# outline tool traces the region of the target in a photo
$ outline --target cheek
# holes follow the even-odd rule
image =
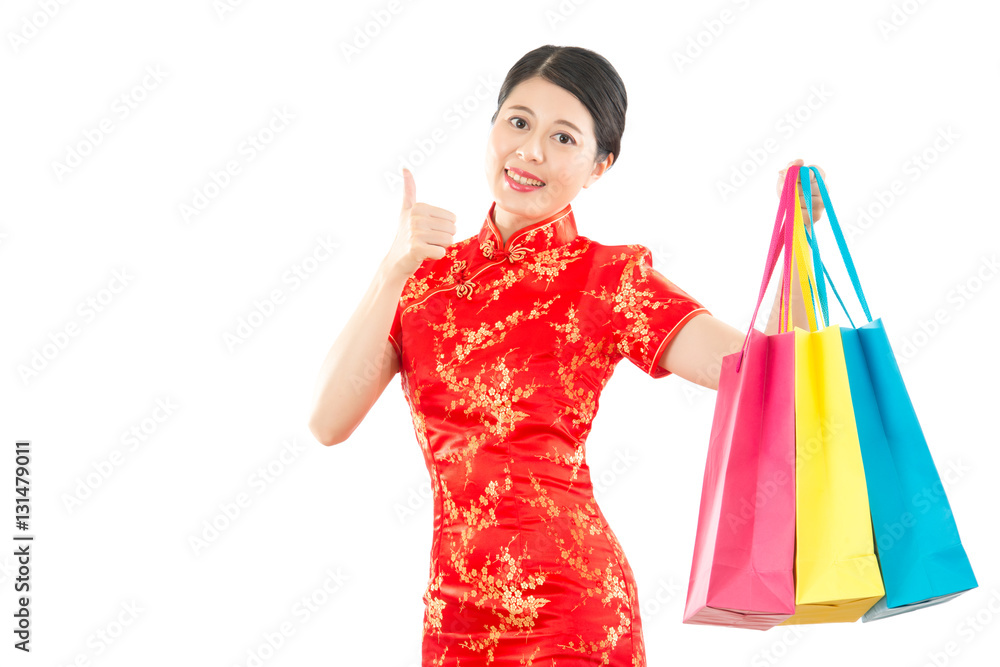
[[[488,142],[490,150],[499,161],[503,161],[517,150],[518,144],[517,138],[501,127],[493,130],[491,134]]]
[[[502,163],[503,155],[502,148],[496,138],[492,137],[488,143],[486,160],[489,168],[499,168]]]
[[[555,180],[556,185],[567,187],[580,181],[584,176],[570,164],[571,165],[561,165],[554,170]]]

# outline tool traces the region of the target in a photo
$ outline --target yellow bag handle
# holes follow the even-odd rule
[[[805,225],[799,204],[801,192],[800,184],[800,178],[796,178],[795,186],[793,224],[793,254],[804,299],[809,299],[806,307],[809,331],[814,332],[818,331],[815,297],[817,290],[809,253],[806,249]],[[791,330],[791,314],[790,310],[791,286],[783,284],[783,279],[781,288],[780,319],[779,332],[783,333]]]

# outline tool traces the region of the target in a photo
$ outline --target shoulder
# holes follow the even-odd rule
[[[582,237],[590,245],[589,251],[593,253],[594,267],[603,269],[616,276],[621,276],[628,271],[637,270],[644,271],[652,267],[653,258],[651,250],[646,246],[638,243],[628,244],[607,245]]]

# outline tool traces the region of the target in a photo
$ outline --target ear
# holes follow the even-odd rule
[[[599,179],[603,174],[610,167],[614,160],[614,154],[610,152],[605,160],[595,165],[593,170],[582,187],[587,188]]]

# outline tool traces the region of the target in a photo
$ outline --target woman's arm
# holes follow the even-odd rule
[[[717,390],[723,356],[741,351],[747,332],[738,330],[725,322],[709,314],[704,313],[695,316],[678,331],[667,345],[659,360],[659,366],[685,379],[708,388]],[[808,322],[802,293],[793,262],[792,271],[792,325],[808,330]],[[776,296],[764,333],[769,335],[779,333],[780,292]]]
[[[456,215],[449,210],[416,201],[416,187],[412,173],[405,167],[401,170],[405,187],[398,231],[392,246],[380,264],[372,282],[360,303],[329,351],[322,365],[315,392],[309,427],[318,441],[329,446],[345,441],[362,421],[399,368],[399,358],[389,338],[397,307],[408,280],[426,259],[441,259],[453,241],[456,230]]]
[[[397,305],[408,277],[383,260],[362,300],[325,357],[316,386],[309,428],[318,441],[327,446],[345,441],[362,421],[399,368],[398,357],[388,338]]]

